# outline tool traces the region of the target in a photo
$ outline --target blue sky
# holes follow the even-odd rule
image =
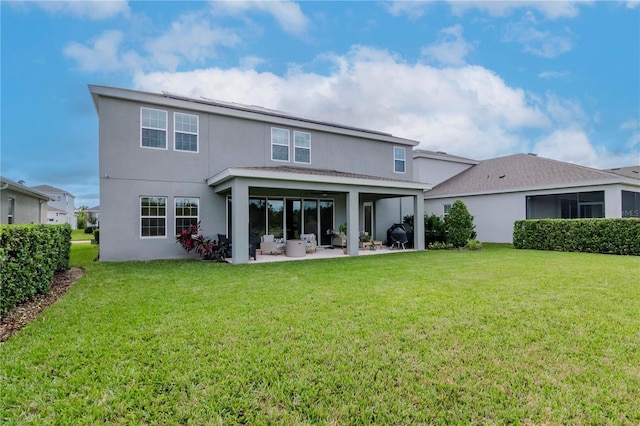
[[[182,94],[253,104],[381,131],[421,141],[420,147],[478,159],[524,152],[598,168],[640,165],[640,5],[637,1],[583,2],[532,1],[474,2],[445,1],[359,2],[153,2],[153,1],[1,2],[1,175],[31,185],[48,184],[68,190],[77,197],[76,206],[98,204],[98,119],[87,88],[88,83],[158,92],[164,90]]]

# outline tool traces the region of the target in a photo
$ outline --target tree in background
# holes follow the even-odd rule
[[[470,239],[475,238],[473,219],[466,206],[461,200],[456,200],[453,204],[449,213],[446,215],[444,220],[447,233],[447,242],[451,244],[455,247],[465,247]]]
[[[78,229],[83,229],[86,227],[87,219],[87,215],[86,211],[89,207],[85,205],[82,205],[76,210],[77,224]]]

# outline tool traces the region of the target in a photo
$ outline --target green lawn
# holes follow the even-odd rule
[[[72,231],[72,241],[86,241],[91,240],[94,238],[92,233],[87,234],[84,229],[75,229],[73,230]]]
[[[44,312],[39,319],[0,346],[0,423],[73,424],[394,424],[640,424],[640,257],[528,251],[490,245],[481,252],[431,251],[351,258],[245,265],[232,265],[185,261],[94,263],[95,246],[75,245],[71,261],[86,268],[86,273],[62,300]]]

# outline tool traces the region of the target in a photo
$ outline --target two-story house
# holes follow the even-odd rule
[[[99,118],[99,144],[101,260],[151,259],[184,257],[184,252],[175,242],[174,236],[193,223],[200,221],[205,235],[226,234],[233,242],[233,263],[249,262],[249,240],[266,234],[285,239],[297,239],[301,233],[314,233],[319,246],[331,245],[329,231],[346,222],[348,255],[357,255],[360,232],[366,231],[375,238],[385,239],[385,231],[393,223],[386,223],[376,216],[376,204],[382,200],[408,198],[412,206],[411,214],[421,218],[424,210],[423,191],[431,185],[414,182],[412,150],[418,142],[375,131],[322,121],[258,107],[165,93],[152,93],[92,85],[90,89]],[[423,224],[419,220],[414,233],[414,247],[424,248]]]
[[[32,187],[32,188],[48,195],[51,199],[48,204],[47,222],[50,224],[60,224],[69,223],[72,229],[77,229],[77,218],[75,214],[75,196],[67,191],[48,185],[40,185]]]

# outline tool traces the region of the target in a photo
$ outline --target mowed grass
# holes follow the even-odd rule
[[[506,246],[489,246],[481,252],[435,251],[266,264],[230,265],[188,261],[93,263],[95,246],[73,246],[72,261],[86,268],[86,273],[59,302],[21,332],[0,346],[1,366],[0,400],[2,424],[271,424],[640,424],[640,258],[634,257],[515,250]]]
[[[89,241],[93,239],[94,238],[93,233],[85,233],[85,229],[73,229],[72,232],[71,237],[72,241]]]

